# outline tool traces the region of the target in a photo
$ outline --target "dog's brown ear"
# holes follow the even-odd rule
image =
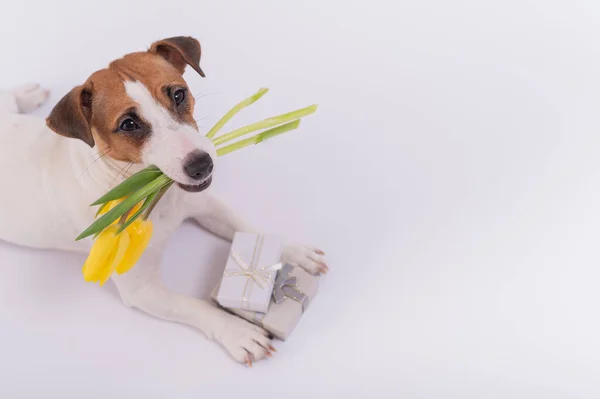
[[[67,137],[80,139],[93,148],[95,143],[91,130],[90,123],[91,117],[92,95],[91,88],[82,85],[75,88],[63,97],[57,104],[52,111],[50,115],[46,120],[47,126],[52,130],[60,135]]]
[[[148,51],[160,55],[179,70],[183,74],[186,64],[190,66],[203,77],[206,77],[200,66],[201,49],[200,44],[196,38],[179,36],[165,39],[155,42]]]

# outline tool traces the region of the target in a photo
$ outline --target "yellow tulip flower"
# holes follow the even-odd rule
[[[140,218],[135,221],[125,230],[129,235],[130,241],[128,249],[124,257],[121,262],[117,267],[116,272],[119,274],[123,274],[130,270],[138,261],[146,249],[149,243],[153,233],[153,226],[151,220],[144,220]]]
[[[120,220],[116,220],[113,224],[100,233],[96,239],[88,257],[82,269],[85,281],[92,282],[99,282],[101,286],[109,279],[112,274],[116,271],[120,274],[124,273],[132,268],[141,256],[148,244],[152,235],[152,225],[150,221],[145,221],[138,219],[124,231],[119,234],[117,234],[121,224]],[[101,216],[112,209],[120,203],[122,199],[110,201],[97,215]],[[141,201],[131,210],[130,214],[134,214],[142,205]]]
[[[129,246],[130,240],[128,232],[124,231],[117,235],[119,225],[112,225],[103,231],[97,238],[83,267],[83,273],[85,281],[99,282],[101,286],[108,280],[117,267],[122,261],[126,253]]]

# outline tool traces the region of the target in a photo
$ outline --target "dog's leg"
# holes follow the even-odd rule
[[[261,328],[226,312],[214,306],[209,302],[171,292],[164,285],[160,277],[159,261],[161,257],[160,251],[149,249],[135,267],[123,275],[114,275],[113,279],[125,304],[161,319],[172,321],[192,326],[204,333],[208,338],[213,339],[220,343],[236,361],[250,364],[254,360],[260,360],[266,356],[270,357],[273,349],[267,332]]]
[[[49,91],[44,89],[37,84],[31,84],[29,85],[22,86],[11,91],[4,91],[0,92],[0,111],[11,113],[25,113],[33,111],[44,103],[47,99],[49,95]]]
[[[209,193],[203,193],[199,195],[190,195],[188,200],[189,215],[208,231],[229,241],[233,240],[235,232],[258,232],[253,227],[222,202]],[[323,258],[324,251],[300,245],[286,245],[282,252],[282,261],[293,266],[298,266],[303,268],[312,274],[316,274],[327,273],[328,267]]]

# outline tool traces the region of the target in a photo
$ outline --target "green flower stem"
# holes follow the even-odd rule
[[[300,120],[296,120],[283,125],[281,125],[276,127],[265,131],[251,137],[217,149],[217,155],[222,156],[237,150],[241,149],[250,145],[257,144],[271,138],[297,128],[300,124]]]
[[[122,225],[126,223],[129,216],[134,208],[131,208],[122,214],[119,220],[119,224]]]
[[[147,220],[154,209],[155,207],[174,182],[172,179],[169,184],[164,187],[158,192],[155,194],[157,194],[153,200],[149,205],[148,209],[146,211],[142,216],[143,220]]]
[[[247,134],[255,131],[272,127],[286,123],[314,113],[318,107],[317,105],[311,105],[311,106],[264,120],[238,129],[218,137],[213,140],[213,143],[217,146],[240,137]]]
[[[262,97],[262,96],[268,92],[268,88],[261,88],[257,93],[239,103],[235,106],[222,117],[211,129],[206,136],[207,138],[212,139],[221,128],[234,116],[240,111],[244,108],[252,104]]]

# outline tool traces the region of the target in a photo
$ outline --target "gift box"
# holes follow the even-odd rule
[[[248,233],[236,233],[232,245],[221,283],[216,298],[217,302],[224,307],[232,309],[238,309],[266,313],[269,307],[273,289],[274,282],[277,272],[282,267],[280,262],[282,243],[279,237]]]
[[[264,328],[278,338],[282,340],[286,340],[295,328],[303,314],[317,293],[319,282],[319,278],[311,275],[301,268],[293,267],[286,264],[278,273],[274,285],[270,307],[266,313],[262,312],[256,312],[233,308],[226,308],[228,311]],[[218,303],[217,294],[220,290],[218,286],[212,293],[212,299]]]

